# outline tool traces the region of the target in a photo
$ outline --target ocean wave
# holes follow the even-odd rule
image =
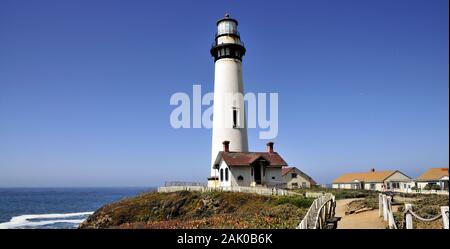
[[[0,223],[0,229],[8,229],[31,228],[36,228],[49,225],[60,223],[68,223],[75,224],[71,227],[76,227],[86,219],[90,215],[94,212],[79,212],[77,213],[51,214],[29,214],[17,216],[12,217],[9,222]]]

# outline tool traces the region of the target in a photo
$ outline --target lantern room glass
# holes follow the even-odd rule
[[[233,21],[221,21],[218,25],[218,30],[217,34],[219,35],[226,34],[237,34],[237,26],[235,22]]]

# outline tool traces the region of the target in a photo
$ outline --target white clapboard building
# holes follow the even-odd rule
[[[332,188],[337,189],[361,189],[381,191],[388,190],[395,190],[406,191],[414,186],[414,182],[410,177],[403,173],[397,170],[393,170],[375,171],[375,169],[371,169],[371,170],[367,172],[357,173],[347,173],[342,175],[336,179],[332,183]]]

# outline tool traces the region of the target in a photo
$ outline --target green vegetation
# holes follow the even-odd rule
[[[441,187],[439,185],[435,184],[429,185],[431,184],[426,184],[424,188],[424,190],[441,190]]]
[[[292,191],[294,191],[301,194],[306,194],[306,192],[313,192],[332,193],[336,198],[337,199],[341,199],[360,198],[364,198],[374,196],[372,197],[378,196],[378,192],[368,190],[354,189],[333,189],[323,188],[315,187],[317,188],[307,189],[296,189]]]
[[[347,213],[352,213],[359,210],[366,209],[377,209],[379,204],[378,201],[378,197],[372,196],[368,196],[363,199],[359,200],[355,200],[349,203],[347,209]]]
[[[367,190],[357,190],[337,189],[333,189],[330,191],[334,196],[335,194],[336,199],[342,199],[359,198],[376,197],[378,196],[378,192]]]
[[[278,197],[275,202],[279,205],[283,204],[287,204],[287,203],[291,204],[300,208],[304,208],[309,209],[309,208],[312,204],[314,200],[314,198],[307,198],[300,196],[280,196],[282,197]]]
[[[314,199],[300,196],[266,196],[254,194],[225,192],[195,192],[181,191],[172,193],[147,193],[107,205],[98,210],[81,224],[80,228],[296,228]]]
[[[440,206],[449,206],[449,196],[443,195],[430,194],[428,195],[414,195],[414,198],[409,198],[405,203],[413,204],[413,211],[421,217],[426,218],[431,218],[435,217],[441,213]],[[442,218],[432,222],[424,222],[420,221],[413,217],[414,228],[419,229],[442,229]],[[404,226],[404,205],[400,205],[394,215],[397,224],[399,224],[401,228]],[[399,203],[401,198],[397,198]]]

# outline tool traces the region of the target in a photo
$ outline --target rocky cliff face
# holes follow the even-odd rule
[[[303,217],[313,200],[302,197],[273,197],[241,193],[217,192],[206,193],[182,191],[171,193],[148,193],[107,205],[98,210],[79,226],[82,228],[188,228],[295,228]]]

